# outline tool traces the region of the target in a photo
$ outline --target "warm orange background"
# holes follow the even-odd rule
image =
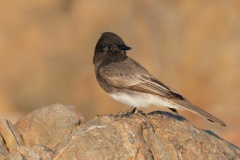
[[[217,124],[209,122],[203,118],[185,111],[179,112],[198,127],[207,130],[211,130],[221,137],[240,147],[240,39],[240,0],[224,1],[190,0],[172,1],[137,0],[133,1],[91,0],[80,1],[74,0],[41,0],[27,1],[9,0],[0,2],[0,118],[6,118],[14,122],[21,116],[37,108],[55,103],[69,104],[78,107],[83,116],[88,120],[98,114],[107,114],[121,112],[128,107],[119,103],[110,98],[98,85],[95,79],[94,68],[92,62],[93,53],[95,45],[102,32],[107,31],[115,32],[123,38],[127,45],[134,49],[127,54],[138,61],[144,66],[156,77],[166,84],[180,92],[192,102],[226,122],[228,127],[223,127]],[[162,108],[150,107],[146,112]]]

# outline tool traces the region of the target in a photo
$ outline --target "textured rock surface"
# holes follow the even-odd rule
[[[45,146],[51,148],[55,147],[61,141],[69,136],[69,135],[76,126],[80,124],[80,122],[84,120],[83,119],[79,112],[77,112],[75,108],[71,106],[65,106],[58,104],[38,109],[34,111],[22,118],[17,122],[16,126],[20,133],[26,146],[29,147],[40,144]]]
[[[5,154],[7,153],[6,148],[8,148],[9,152],[13,151],[19,147],[23,145],[23,142],[18,131],[15,126],[13,126],[11,122],[7,120],[0,120],[0,131],[1,137],[0,139],[1,147],[0,149],[3,154]],[[3,139],[5,142],[5,144],[3,144]]]
[[[100,159],[192,159],[230,159],[238,157],[240,158],[240,152],[238,148],[219,138],[195,127],[181,117],[167,112],[154,112],[145,116],[140,114],[122,118],[116,118],[105,116],[94,119],[84,124],[65,141],[56,148],[56,159],[67,159],[67,157],[71,159],[76,156],[82,159],[95,159],[96,156]]]
[[[207,132],[197,128],[185,120],[183,117],[166,112],[153,112],[146,115],[139,113],[127,117],[119,118],[115,118],[112,116],[99,116],[87,122],[82,124],[83,119],[79,112],[74,107],[57,104],[33,111],[18,121],[15,126],[11,125],[7,120],[2,120],[0,125],[1,129],[0,144],[0,159],[7,159],[20,160],[27,159],[36,160],[40,159],[44,160],[59,159],[118,159],[210,159],[240,159],[240,149],[218,137],[209,131]]]

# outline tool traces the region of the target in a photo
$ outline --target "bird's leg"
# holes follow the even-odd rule
[[[128,115],[134,114],[136,110],[136,107],[129,106],[127,110],[124,111],[121,115],[122,117]]]
[[[130,106],[129,106],[127,110],[126,110],[121,114],[126,114],[134,107]]]
[[[129,113],[133,114],[136,113],[137,108],[135,107],[131,107],[133,108],[131,112]]]
[[[124,111],[119,113],[116,115],[115,114],[115,118],[118,117],[123,117],[129,115],[134,114],[137,108],[135,107],[129,106],[127,110]]]

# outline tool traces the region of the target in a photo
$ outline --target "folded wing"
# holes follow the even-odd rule
[[[149,74],[147,70],[143,68],[140,64],[133,60],[129,58],[124,61],[120,62],[112,63],[101,68],[100,71],[101,76],[111,85],[117,88],[124,88],[140,92],[148,93],[153,94],[164,97],[164,98],[171,99],[172,102],[177,104],[183,109],[185,109],[197,114],[206,118],[210,121],[213,121],[218,123],[224,126],[226,126],[226,124],[219,119],[210,114],[198,107],[192,104],[179,94],[168,87],[155,78]]]

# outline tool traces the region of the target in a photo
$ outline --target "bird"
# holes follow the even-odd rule
[[[203,117],[207,119],[212,122],[217,122],[223,126],[227,126],[223,121],[219,119],[188,101],[187,99],[177,92],[163,83],[153,76],[139,63],[133,59],[127,56],[126,51],[133,49],[126,45],[122,39],[116,34],[112,32],[105,32],[101,34],[101,35],[95,47],[93,59],[94,68],[97,81],[101,88],[113,98],[118,101],[129,106],[127,110],[123,112],[123,116],[129,114],[129,113],[133,114],[137,108],[142,107],[147,107],[151,105],[162,107],[166,107],[177,114],[177,110],[187,110]]]

